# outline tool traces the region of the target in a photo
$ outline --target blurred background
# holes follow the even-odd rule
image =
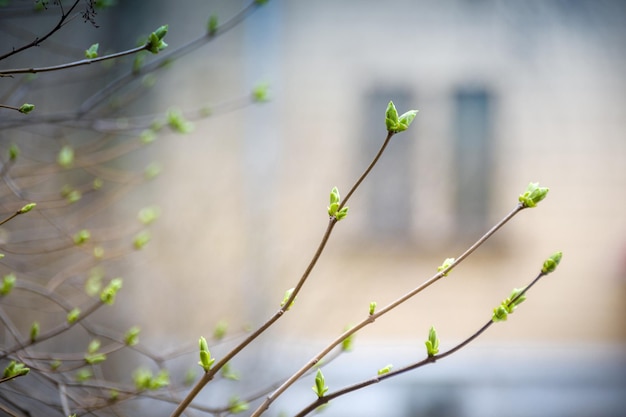
[[[432,276],[445,258],[456,257],[517,204],[517,198],[531,181],[551,188],[547,199],[534,209],[523,211],[449,276],[356,335],[354,351],[337,359],[324,370],[330,390],[370,377],[390,362],[397,367],[422,359],[429,326],[437,327],[443,351],[470,336],[491,317],[492,309],[516,287],[527,285],[554,251],[564,251],[561,267],[531,290],[527,300],[507,322],[497,324],[471,345],[441,362],[336,400],[323,413],[328,416],[395,417],[554,416],[603,417],[622,416],[626,405],[626,215],[626,2],[619,0],[534,0],[522,2],[480,0],[412,1],[270,1],[216,41],[157,73],[157,87],[124,110],[126,116],[211,106],[219,110],[208,119],[195,121],[193,132],[160,140],[149,150],[123,160],[121,166],[141,166],[155,158],[164,168],[158,179],[135,190],[106,217],[108,222],[126,218],[145,202],[160,206],[161,216],[143,253],[116,267],[126,280],[113,325],[141,324],[145,340],[167,349],[211,333],[216,324],[224,321],[234,331],[260,325],[276,311],[286,289],[293,287],[311,258],[326,228],[328,194],[335,185],[344,196],[375,155],[385,136],[384,110],[391,99],[400,111],[420,109],[411,129],[395,136],[379,164],[350,200],[350,216],[338,224],[323,255],[292,310],[233,364],[243,375],[238,390],[258,391],[259,382],[285,379],[350,324],[365,318],[370,301],[386,305]],[[77,39],[76,32],[62,32],[61,42],[84,50],[92,38],[118,51],[161,24],[169,24],[168,43],[172,48],[203,32],[210,14],[226,19],[248,4],[240,1],[124,1],[97,17],[100,28]],[[291,415],[312,400],[310,377],[271,409]],[[259,82],[269,85],[271,101],[233,109],[223,103],[247,95]],[[206,400],[219,397],[228,386],[204,393]]]

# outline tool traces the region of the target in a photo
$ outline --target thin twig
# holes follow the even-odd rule
[[[332,400],[344,395],[397,376],[443,359],[455,353],[476,339],[495,323],[493,320],[489,320],[473,334],[463,341],[446,351],[426,358],[420,361],[387,373],[349,386],[318,398],[293,417],[304,417],[322,405],[326,404]],[[525,289],[509,302],[508,305],[513,305],[521,297],[540,279],[546,275],[546,273],[540,272]]]
[[[372,323],[377,319],[402,304],[422,291],[443,277],[487,240],[492,235],[524,208],[520,203],[515,208],[486,233],[461,255],[450,265],[446,268],[440,271],[432,277],[416,288],[400,297],[388,305],[363,319],[360,323],[347,330],[311,359],[288,379],[275,391],[265,399],[265,400],[250,417],[257,417],[267,410],[272,402],[285,391],[305,373],[314,366],[333,349],[354,333]]]

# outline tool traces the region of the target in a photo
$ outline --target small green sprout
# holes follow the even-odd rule
[[[319,398],[322,398],[329,389],[329,387],[325,385],[325,379],[323,374],[320,369],[318,369],[316,375],[315,380],[315,384],[312,388],[313,390]]]
[[[95,178],[92,183],[92,186],[93,190],[98,190],[102,188],[104,184],[104,181],[100,178]]]
[[[206,339],[204,337],[200,337],[199,341],[200,357],[199,365],[207,372],[210,370],[215,360],[214,358],[211,358],[211,356]]]
[[[168,25],[163,25],[155,31],[150,34],[147,42],[145,46],[146,50],[150,51],[151,53],[156,54],[168,46],[163,40],[168,31]]]
[[[101,363],[105,361],[107,357],[106,354],[102,353],[93,353],[91,354],[86,354],[85,357],[85,362],[90,365],[95,365]]]
[[[11,292],[15,285],[16,279],[16,277],[14,273],[10,273],[6,275],[5,274],[0,285],[0,296],[4,296],[9,294]]]
[[[431,357],[435,356],[439,351],[439,341],[436,330],[433,325],[430,327],[428,339],[425,342],[426,347],[428,356]]]
[[[228,324],[225,320],[220,320],[216,325],[213,334],[213,338],[216,340],[220,340],[224,338],[227,332],[228,328]]]
[[[88,368],[81,368],[75,375],[75,377],[76,381],[80,382],[84,382],[92,378],[93,376],[93,372]]]
[[[94,43],[96,44],[92,44],[86,51],[85,49],[85,57],[89,59],[93,59],[98,57],[98,51],[99,45],[98,43]]]
[[[388,373],[392,370],[393,366],[392,364],[388,364],[388,365],[382,368],[377,371],[377,375],[380,376]]]
[[[117,293],[122,287],[123,280],[120,278],[116,278],[111,280],[109,284],[103,289],[100,295],[101,301],[105,304],[110,305],[114,304]]]
[[[12,143],[9,148],[9,160],[11,161],[16,161],[20,154],[20,150],[18,146],[16,144]]]
[[[370,316],[374,314],[377,306],[377,303],[375,301],[371,301],[369,305],[369,314]]]
[[[89,344],[87,350],[88,353],[94,353],[98,351],[100,349],[101,345],[101,341],[97,339],[93,339]]]
[[[340,195],[337,187],[333,187],[330,194],[330,204],[328,207],[328,213],[330,217],[334,217],[337,221],[341,220],[347,216],[348,212],[348,207],[344,207],[340,209],[341,203]]]
[[[30,339],[31,343],[34,343],[39,335],[40,333],[40,326],[38,322],[36,321],[32,323],[30,331]]]
[[[343,352],[349,352],[353,350],[354,344],[355,333],[352,333],[342,341],[341,346],[342,353]],[[349,330],[354,326],[350,325],[349,325],[344,328],[344,332]]]
[[[85,229],[82,229],[74,235],[73,240],[75,245],[81,245],[87,242],[91,237],[91,235],[89,231]]]
[[[539,183],[534,183],[530,182],[526,190],[523,194],[519,196],[519,202],[526,208],[531,208],[536,207],[536,205],[546,197],[548,192],[549,192],[549,188],[545,187],[539,187]]]
[[[438,273],[439,272],[446,270],[452,265],[454,264],[455,260],[455,258],[446,258],[443,262],[437,269]],[[449,272],[450,271],[443,273],[443,276],[447,276]]]
[[[212,14],[209,18],[207,24],[207,29],[208,35],[212,37],[213,36],[215,35],[218,29],[219,21],[218,22],[218,17],[216,14]]]
[[[169,377],[169,372],[165,369],[161,369],[157,375],[153,375],[152,371],[143,368],[139,368],[133,373],[133,378],[135,385],[138,390],[157,390],[164,387],[168,386],[170,382]]]
[[[509,315],[512,314],[519,304],[526,300],[526,297],[524,293],[525,288],[515,288],[507,298],[498,306],[493,310],[492,321],[495,322],[506,321]]]
[[[33,111],[35,107],[35,105],[28,103],[23,103],[18,109],[19,112],[25,114],[27,114]]]
[[[229,411],[234,414],[240,413],[249,409],[249,404],[245,401],[240,399],[236,396],[234,396],[229,399]]]
[[[8,366],[4,369],[3,378],[12,378],[25,375],[29,373],[30,369],[26,367],[23,363],[20,363],[15,361],[11,361]]]
[[[141,132],[139,137],[141,142],[144,144],[149,144],[155,141],[157,137],[156,133],[151,129],[146,129]]]
[[[23,214],[27,213],[33,209],[38,204],[34,203],[29,203],[25,205],[19,210],[19,214]]]
[[[140,328],[137,326],[133,326],[125,333],[124,338],[124,343],[128,346],[132,346],[136,345],[139,341],[138,337],[140,332]]]
[[[237,372],[233,371],[231,367],[229,362],[228,362],[222,367],[221,372],[223,378],[235,381],[239,380],[239,375]]]
[[[269,84],[267,83],[260,83],[253,88],[252,93],[252,97],[253,101],[259,103],[263,103],[269,101]]]
[[[145,225],[148,225],[154,222],[160,215],[160,208],[155,206],[152,206],[143,208],[139,211],[138,216],[139,221]]]
[[[67,313],[66,320],[68,324],[73,324],[77,322],[80,316],[81,311],[77,306]]]
[[[151,239],[151,235],[149,231],[147,230],[143,230],[136,235],[133,241],[133,245],[136,250],[140,250],[144,248],[149,242]]]
[[[187,120],[179,109],[170,109],[167,114],[167,122],[172,130],[178,133],[189,133],[193,131],[194,127],[193,123]]]
[[[416,110],[410,110],[399,116],[396,108],[392,101],[390,101],[386,110],[385,117],[385,121],[388,132],[393,133],[398,133],[407,130],[415,118],[418,111]]]
[[[546,275],[551,273],[555,271],[561,260],[562,256],[562,252],[558,251],[560,252],[556,252],[549,257],[544,263],[542,267],[542,274]]]
[[[65,168],[69,168],[73,165],[74,161],[74,152],[73,148],[68,145],[62,147],[57,156],[57,162],[61,167]]]
[[[287,303],[293,292],[295,288],[291,288],[287,290],[286,291],[283,298],[283,299],[280,304],[280,307],[284,307]],[[297,297],[296,296],[287,307],[285,311],[288,311],[294,304]]]

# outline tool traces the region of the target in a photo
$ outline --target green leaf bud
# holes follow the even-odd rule
[[[452,265],[454,264],[455,260],[455,258],[446,258],[443,262],[437,269],[438,273],[439,272],[446,270]],[[449,272],[449,269],[447,272],[443,273],[443,276],[447,276]]]
[[[30,369],[26,367],[23,363],[20,363],[15,361],[11,361],[8,366],[4,369],[3,378],[11,378],[25,375],[29,373]]]
[[[117,293],[121,288],[123,282],[121,278],[116,278],[111,280],[109,284],[103,289],[100,295],[101,301],[105,304],[110,305],[114,304]]]
[[[373,315],[375,312],[377,304],[375,301],[371,301],[369,305],[369,315]]]
[[[386,110],[385,119],[386,127],[389,132],[393,132],[397,129],[398,121],[398,113],[395,106],[392,101],[390,101]]]
[[[492,321],[495,322],[506,321],[508,317],[509,312],[508,314],[507,308],[501,305],[500,305],[493,310]]]
[[[16,144],[12,143],[9,148],[9,159],[10,161],[14,161],[19,157],[20,151],[19,147]]]
[[[81,245],[87,242],[91,237],[90,233],[87,229],[82,229],[74,235],[73,240],[75,245]]]
[[[228,323],[226,321],[220,320],[215,327],[213,334],[214,339],[216,340],[220,340],[224,338],[227,332],[228,327]]]
[[[153,206],[143,208],[139,211],[138,216],[139,221],[145,225],[148,225],[154,222],[160,215],[160,211],[159,207]]]
[[[57,360],[53,360],[50,364],[50,369],[53,371],[55,371],[59,369],[62,364],[62,363],[60,360],[56,359]]]
[[[95,365],[101,363],[105,361],[107,357],[106,354],[100,353],[92,353],[94,354],[89,354],[85,355],[85,362],[90,365]]]
[[[436,330],[433,325],[430,327],[428,339],[425,342],[426,347],[428,356],[431,357],[435,356],[439,351],[439,341]]]
[[[190,133],[194,127],[193,123],[187,120],[179,109],[170,109],[167,114],[167,122],[171,129],[176,132],[181,133]]]
[[[21,214],[23,214],[27,213],[33,209],[38,204],[34,203],[29,203],[25,205],[19,210],[20,215]]]
[[[329,389],[325,384],[325,380],[324,376],[321,371],[322,370],[318,368],[315,379],[315,384],[312,388],[313,390],[319,398],[323,397],[324,395]]]
[[[151,235],[149,231],[145,230],[143,231],[142,231],[136,235],[134,240],[133,241],[133,245],[136,250],[140,250],[148,244],[151,239]]]
[[[168,25],[163,25],[149,35],[148,41],[145,45],[145,48],[152,53],[155,54],[164,49],[168,46],[162,39],[164,38],[167,33],[168,29]]]
[[[241,400],[236,396],[234,396],[229,399],[229,412],[235,414],[240,413],[249,409],[249,404],[245,401]]]
[[[104,184],[104,181],[100,178],[95,178],[93,181],[92,186],[93,190],[97,190],[101,189]]]
[[[92,378],[93,376],[93,372],[88,368],[84,368],[80,370],[75,374],[75,378],[77,382],[84,382]]]
[[[539,187],[539,183],[534,183],[530,182],[526,190],[523,194],[519,196],[519,202],[522,203],[523,207],[528,208],[536,207],[536,205],[546,197],[548,192],[549,192],[549,188],[545,187]]]
[[[199,341],[200,355],[200,359],[199,364],[207,373],[211,368],[211,367],[215,361],[211,356],[206,339],[204,337],[200,337]]]
[[[288,301],[292,294],[294,290],[294,288],[289,288],[285,293],[282,301],[281,302],[280,307],[284,307]],[[285,311],[287,311],[292,307],[295,302],[295,297],[294,299],[287,307]]]
[[[23,103],[18,110],[20,113],[27,114],[33,111],[35,107],[33,104],[27,103]]]
[[[561,260],[562,256],[562,252],[558,251],[560,252],[556,252],[549,257],[544,263],[542,267],[542,272],[545,276],[546,275],[555,271],[556,268],[559,264]]]
[[[67,313],[66,320],[68,324],[73,324],[77,322],[80,316],[81,311],[77,306]]]
[[[349,352],[353,350],[354,344],[355,333],[352,333],[342,341],[341,346],[342,353],[343,352]],[[352,328],[354,326],[350,325],[349,325],[344,328],[344,332]]]
[[[57,162],[61,167],[65,168],[69,168],[73,165],[74,161],[74,152],[73,148],[68,145],[62,147],[57,156]]]
[[[235,381],[239,380],[239,375],[231,369],[230,363],[227,363],[222,367],[221,372],[223,378]]]
[[[3,277],[2,282],[0,285],[0,296],[4,296],[9,294],[11,292],[15,285],[16,279],[16,277],[14,273],[9,273]]]
[[[92,44],[86,51],[85,49],[85,57],[89,59],[93,59],[98,57],[98,51],[99,45],[98,43],[94,43],[96,44]]]
[[[260,83],[255,86],[252,91],[252,97],[253,101],[259,103],[263,103],[269,101],[269,84],[267,83]]]
[[[124,343],[128,346],[132,346],[136,345],[139,341],[138,337],[140,332],[140,328],[137,326],[133,326],[125,333],[124,338]]]
[[[30,339],[31,343],[34,343],[39,335],[40,333],[40,326],[38,322],[36,321],[32,323],[30,331]]]
[[[151,143],[155,141],[157,137],[155,133],[152,129],[146,129],[140,133],[140,139],[143,144],[147,144]]]
[[[93,339],[89,344],[87,350],[88,353],[94,353],[98,351],[100,349],[101,345],[101,341],[97,339]]]
[[[377,371],[377,375],[380,376],[389,373],[393,367],[393,365],[392,364],[388,364],[388,365],[382,368]]]
[[[207,25],[208,33],[209,36],[213,36],[216,34],[218,27],[219,22],[218,21],[218,17],[216,14],[212,14],[209,18]]]

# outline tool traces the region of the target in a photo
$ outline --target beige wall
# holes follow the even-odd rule
[[[485,86],[494,93],[493,132],[493,178],[489,216],[494,221],[510,210],[530,180],[552,188],[548,199],[535,209],[526,211],[503,229],[494,244],[481,250],[440,283],[367,330],[363,337],[419,340],[431,323],[450,339],[461,339],[488,319],[492,308],[514,288],[528,282],[551,252],[563,250],[563,263],[557,272],[540,283],[510,322],[485,336],[486,341],[623,342],[626,288],[624,197],[626,174],[624,51],[618,47],[625,30],[615,25],[610,10],[564,10],[545,2],[524,7],[503,3],[494,8],[466,2],[371,2],[271,2],[245,25],[183,64],[195,87],[177,80],[191,101],[217,100],[246,93],[259,79],[272,83],[273,102],[198,123],[192,137],[173,137],[160,157],[167,169],[156,187],[155,199],[163,208],[163,216],[139,273],[152,269],[136,288],[158,282],[150,302],[160,307],[138,320],[158,318],[159,333],[175,331],[185,338],[207,333],[216,321],[225,317],[236,327],[244,323],[259,324],[275,310],[285,289],[294,285],[316,247],[326,225],[325,209],[330,188],[336,185],[345,193],[365,165],[360,153],[364,119],[364,93],[370,89],[402,86],[414,94],[420,112],[410,132],[393,139],[412,140],[411,191],[416,197],[415,218],[407,225],[416,239],[390,248],[368,235],[364,195],[357,192],[350,203],[350,217],[338,225],[325,254],[293,309],[278,327],[290,337],[313,338],[335,336],[344,324],[362,319],[372,299],[383,305],[430,277],[445,257],[458,255],[452,211],[453,91],[460,86]],[[212,75],[200,84],[206,70]],[[384,110],[378,115],[382,127]]]

